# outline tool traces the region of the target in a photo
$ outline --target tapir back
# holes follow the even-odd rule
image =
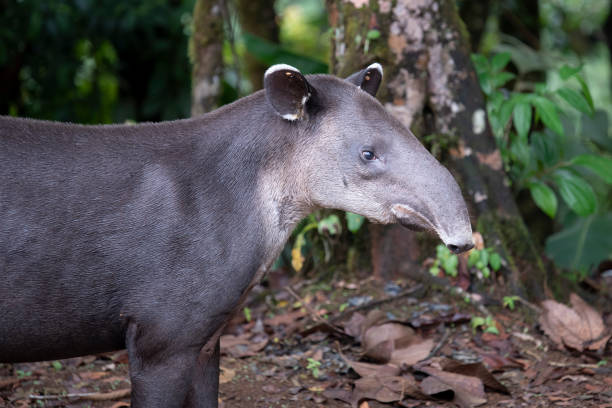
[[[208,166],[197,155],[193,140],[210,131],[191,121],[174,122],[170,125],[112,126],[83,126],[0,117],[0,300],[0,361],[33,361],[125,348],[124,335],[130,316],[138,315],[140,319],[160,320],[163,310],[154,310],[162,304],[188,298],[202,299],[207,291],[223,292],[223,270],[232,268],[232,262],[242,262],[248,267],[254,261],[235,256],[228,261],[231,237],[222,233],[234,223],[240,223],[240,209],[234,205],[231,191],[218,181],[224,178],[217,164]],[[214,134],[208,137],[207,149],[211,155],[227,157],[232,140],[217,141]],[[195,288],[192,273],[208,276],[209,286]],[[247,202],[254,180],[238,182]],[[168,285],[167,269],[184,271]],[[206,314],[212,306],[203,303],[201,313]],[[175,316],[174,320],[181,323],[190,316]],[[183,309],[177,305],[174,313],[181,314]],[[243,290],[247,282],[232,290]],[[199,290],[200,294],[186,293]]]

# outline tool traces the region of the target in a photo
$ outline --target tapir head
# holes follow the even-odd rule
[[[282,120],[292,122],[300,129],[300,142],[293,148],[292,159],[300,162],[298,177],[313,207],[341,209],[362,215],[375,222],[384,223],[398,222],[411,229],[434,231],[453,252],[460,253],[473,247],[470,219],[460,189],[451,174],[432,156],[409,130],[387,112],[374,97],[382,80],[382,66],[373,64],[343,80],[329,75],[303,76],[297,69],[284,64],[270,67],[265,74],[264,81],[267,101]]]

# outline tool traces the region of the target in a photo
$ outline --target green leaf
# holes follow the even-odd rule
[[[530,104],[525,102],[521,102],[516,104],[513,111],[513,122],[518,134],[522,138],[526,138],[528,133],[531,126],[532,113],[532,109]]]
[[[471,57],[472,62],[474,65],[475,69],[479,75],[482,73],[489,72],[490,68],[489,62],[486,57],[480,54],[472,54]]]
[[[500,72],[502,73],[498,73],[491,75],[490,79],[491,85],[493,89],[499,88],[506,84],[509,81],[515,78],[515,74],[508,72]]]
[[[594,215],[587,217],[577,217],[562,230],[550,236],[546,242],[546,253],[559,266],[571,270],[576,270],[587,271],[612,255],[612,213],[598,215]]]
[[[370,40],[374,40],[380,38],[381,34],[380,31],[375,29],[372,29],[367,32],[366,38]]]
[[[575,165],[582,166],[586,167],[594,172],[605,181],[610,184],[612,184],[612,158],[600,155],[583,154],[573,158],[571,162]]]
[[[560,135],[564,134],[563,126],[558,115],[556,107],[553,102],[545,98],[541,97],[534,97],[533,100],[535,106],[544,124],[549,128],[555,132]]]
[[[496,72],[500,71],[507,65],[511,58],[511,54],[508,52],[505,52],[497,54],[492,58],[491,63],[491,71]]]
[[[490,255],[489,263],[492,268],[494,271],[498,271],[501,267],[501,256],[497,253],[495,252]]]
[[[583,95],[571,88],[563,87],[565,88],[560,88],[557,92],[561,98],[562,98],[573,107],[579,111],[586,114],[591,115],[593,112],[593,110]]]
[[[317,227],[319,234],[324,234],[326,231],[330,235],[335,235],[341,233],[341,225],[339,217],[335,214],[332,214],[327,217],[323,219],[318,222],[318,227]]]
[[[576,75],[576,79],[577,79],[580,85],[584,95],[592,111],[595,111],[593,99],[589,89],[584,79],[580,75]]]
[[[556,196],[553,190],[547,185],[539,181],[535,180],[529,183],[529,188],[533,199],[537,206],[545,213],[550,217],[554,219],[557,209],[557,205],[558,205]]]
[[[473,266],[480,260],[480,251],[476,249],[475,249],[469,253],[468,262],[468,267],[472,267]]]
[[[595,211],[597,202],[595,194],[591,186],[584,179],[568,170],[563,169],[555,170],[554,178],[559,187],[559,192],[561,196],[566,203],[573,211],[579,215],[584,216],[591,214]]]
[[[504,127],[505,127],[509,120],[512,115],[513,110],[515,103],[516,102],[512,99],[508,99],[510,100],[506,100],[501,104],[499,114],[500,125]]]
[[[563,80],[567,80],[568,79],[576,74],[581,71],[582,67],[581,66],[577,67],[569,67],[568,65],[564,65],[560,68],[559,73],[560,75]]]
[[[365,219],[366,218],[360,215],[348,212],[346,212],[345,217],[347,221],[347,226],[349,230],[353,233],[356,233],[361,227],[364,222]]]

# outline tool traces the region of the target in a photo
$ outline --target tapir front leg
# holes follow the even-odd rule
[[[144,326],[140,326],[136,323],[130,323],[126,335],[126,339],[130,368],[130,376],[132,385],[131,400],[131,408],[183,408],[187,402],[192,386],[192,380],[196,369],[199,347],[190,347],[175,341],[152,328]],[[216,395],[214,405],[200,405],[204,407],[216,407]]]
[[[217,408],[218,404],[219,373],[220,355],[220,342],[217,338],[212,354],[208,357],[208,361],[202,361],[201,355],[197,362],[194,373],[192,377],[192,387],[189,394],[185,408]]]

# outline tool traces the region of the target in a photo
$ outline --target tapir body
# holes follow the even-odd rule
[[[282,64],[268,69],[263,90],[206,115],[179,121],[133,125],[85,126],[6,117],[0,118],[0,362],[11,362],[55,359],[128,348],[133,407],[217,407],[219,336],[223,326],[247,293],[274,261],[297,222],[315,208],[336,208],[360,213],[379,223],[397,222],[433,230],[456,252],[471,247],[471,230],[464,202],[453,178],[399,122],[392,118],[374,98],[383,72],[376,63],[345,80],[325,75],[303,77],[296,69]]]

